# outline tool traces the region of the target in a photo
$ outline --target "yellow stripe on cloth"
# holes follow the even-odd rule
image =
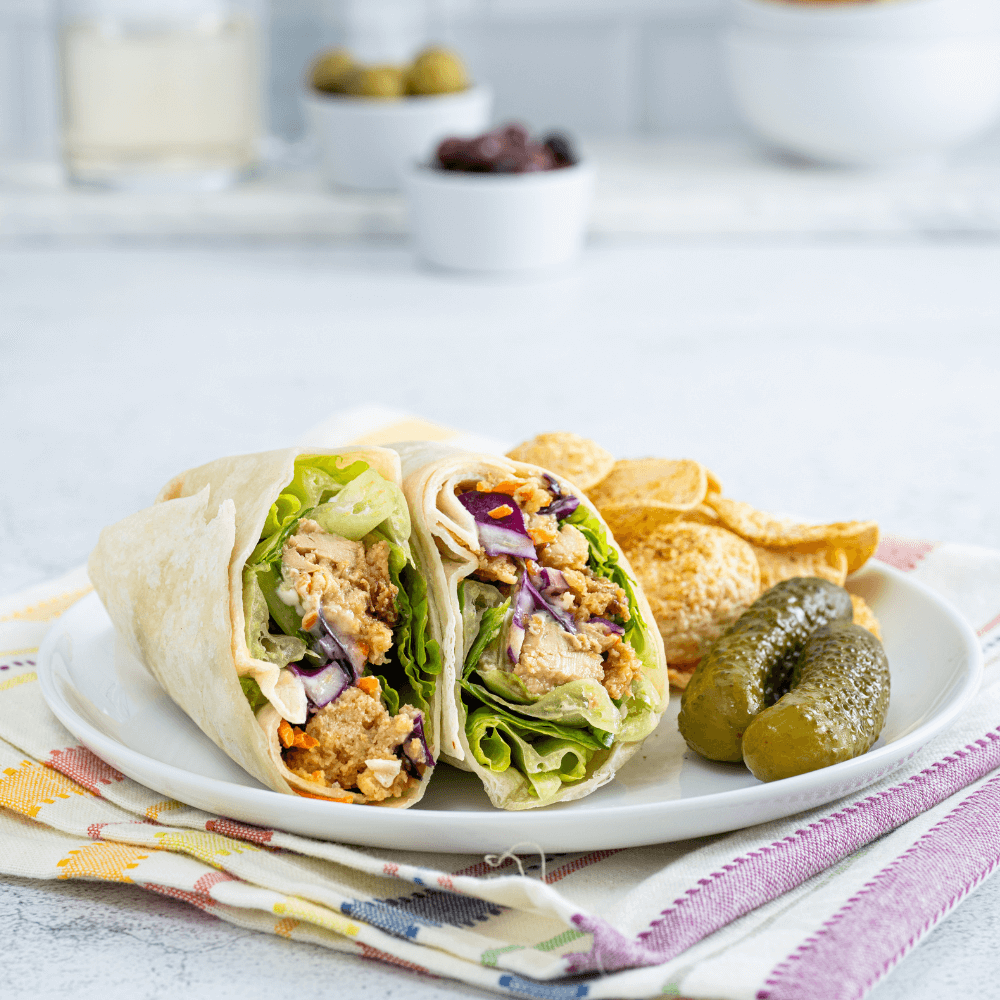
[[[159,801],[148,807],[145,811],[146,818],[154,822],[157,822],[161,813],[164,812],[184,808],[184,804],[172,799]]]
[[[37,673],[33,672],[27,672],[10,678],[0,683],[0,691],[7,690],[26,683],[37,681]]]
[[[358,924],[347,919],[334,911],[297,897],[287,897],[282,901],[273,905],[274,915],[295,918],[347,936],[357,936],[361,929]]]
[[[292,931],[302,922],[293,918],[283,918],[275,923],[274,928],[275,934],[290,939],[292,938]]]
[[[92,591],[92,586],[88,586],[51,597],[19,610],[0,616],[0,622],[17,621],[26,621],[45,622],[57,618],[83,597]]]
[[[24,816],[35,818],[44,804],[54,804],[56,798],[67,799],[73,794],[88,797],[91,793],[59,773],[30,760],[24,760],[18,768],[5,768],[0,774],[0,805]]]
[[[260,849],[244,841],[237,841],[214,833],[199,831],[185,832],[166,831],[155,834],[160,849],[182,852],[215,867],[223,867],[217,858],[226,857],[234,853],[256,852]]]
[[[56,863],[64,871],[57,877],[62,879],[79,878],[95,878],[103,880],[131,883],[133,879],[125,874],[126,870],[138,868],[138,862],[149,857],[149,853],[141,853],[142,849],[123,844],[108,842],[96,842],[77,849],[69,851],[66,857]]]

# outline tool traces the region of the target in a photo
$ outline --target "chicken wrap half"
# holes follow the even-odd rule
[[[477,773],[494,804],[505,809],[526,809],[582,797],[609,781],[656,725],[666,704],[666,666],[661,637],[633,572],[598,513],[580,488],[537,467],[493,456],[455,452],[437,444],[407,443],[395,446],[403,461],[404,487],[414,524],[413,538],[442,616],[442,755],[452,763]]]
[[[117,631],[171,697],[219,747],[271,789],[342,802],[410,806],[422,796],[435,763],[439,739],[441,653],[437,618],[429,603],[426,582],[410,547],[410,519],[402,490],[398,454],[385,448],[332,451],[290,449],[221,459],[179,475],[162,490],[155,504],[104,530],[88,564],[89,573]]]

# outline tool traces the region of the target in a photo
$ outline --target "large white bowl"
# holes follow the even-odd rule
[[[808,36],[748,27],[734,27],[726,37],[728,66],[736,100],[748,122],[765,138],[780,147],[818,161],[857,166],[879,166],[934,157],[987,131],[1000,117],[1000,34],[920,38],[851,38],[819,33]],[[898,0],[899,8],[907,7],[907,0]]]
[[[1000,4],[995,0],[896,0],[892,2],[864,3],[822,2],[798,3],[785,0],[731,0],[732,22],[741,27],[787,35],[874,39],[939,39],[950,36],[970,36],[1000,31]]]
[[[383,100],[324,94],[309,89],[304,98],[309,121],[319,143],[324,173],[328,181],[337,186],[374,190],[394,190],[400,187],[400,174],[405,165],[430,158],[440,140],[454,135],[468,137],[482,133],[488,127],[492,106],[492,94],[488,87],[477,86],[456,94],[406,97],[395,100]]]
[[[556,267],[572,261],[581,251],[588,226],[594,179],[594,169],[585,162],[573,166],[524,174],[484,174],[441,170],[421,165],[413,167],[403,175],[417,254],[431,265],[458,270],[490,272],[529,271]]]

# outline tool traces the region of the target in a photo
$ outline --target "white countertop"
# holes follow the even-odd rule
[[[82,562],[102,526],[147,503],[172,473],[226,453],[280,446],[339,407],[374,401],[497,437],[520,439],[543,429],[573,428],[622,455],[693,456],[711,466],[734,497],[820,519],[877,518],[888,532],[1000,547],[1000,427],[996,404],[1000,373],[1000,242],[980,241],[660,240],[596,241],[577,269],[539,279],[507,281],[451,276],[416,268],[405,244],[173,244],[167,247],[90,244],[0,248],[0,419],[5,430],[0,447],[0,593],[17,590]],[[0,879],[0,906],[6,915],[5,996],[244,998],[383,995],[419,1000],[482,995],[472,989],[237,930],[176,902],[125,886]],[[995,997],[1000,880],[992,880],[974,894],[870,995],[876,1000],[929,1000],[952,995]]]
[[[1000,138],[994,136],[949,158],[904,168],[857,170],[811,165],[769,153],[747,138],[672,140],[663,139],[589,140],[582,145],[586,155],[598,168],[592,230],[596,235],[857,234],[905,236],[1000,233]],[[64,187],[56,167],[35,165],[8,172],[8,183],[0,186],[0,236],[17,238],[118,236],[347,237],[406,234],[408,223],[401,194],[344,191],[327,187],[316,168],[266,168],[252,181],[221,193],[120,194]]]

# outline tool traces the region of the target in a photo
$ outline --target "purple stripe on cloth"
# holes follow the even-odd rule
[[[772,844],[735,859],[690,888],[632,941],[600,919],[578,914],[572,920],[581,932],[594,934],[591,952],[566,955],[568,974],[611,970],[664,963],[735,919],[784,894],[866,844],[902,825],[1000,766],[1000,727],[982,738],[953,753],[897,785],[852,804]]]
[[[971,795],[872,880],[794,954],[777,966],[758,995],[758,1000],[858,1000],[908,952],[945,915],[1000,865],[1000,777],[995,778]]]

